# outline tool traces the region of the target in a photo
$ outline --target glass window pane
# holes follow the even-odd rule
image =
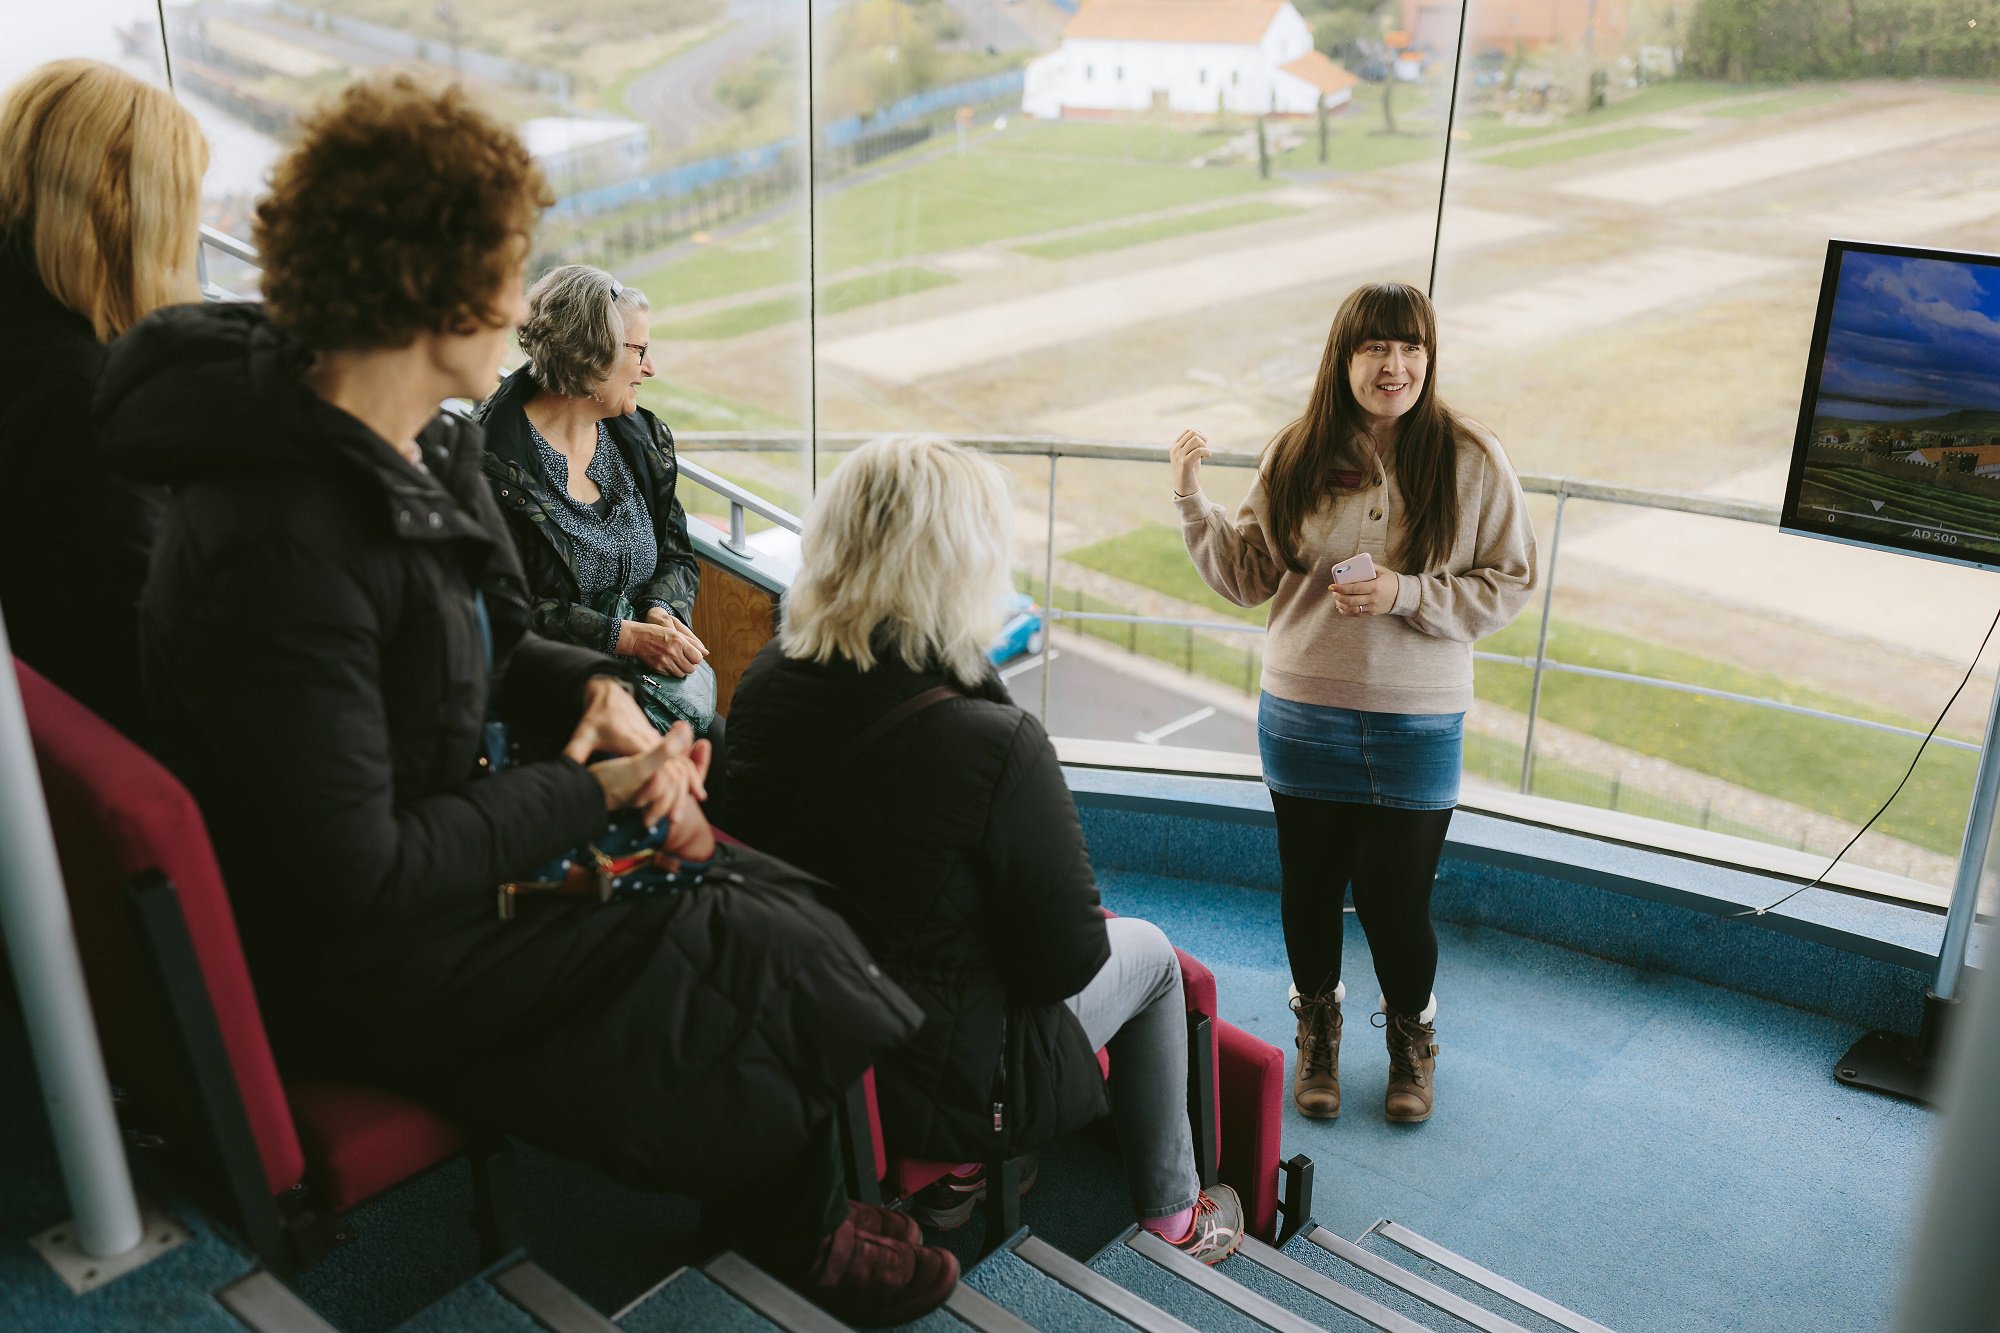
[[[1522,471],[1775,506],[1782,497],[1826,243],[1830,236],[1987,249],[2000,198],[1965,158],[2000,122],[1992,59],[1914,27],[1888,45],[1828,19],[1804,35],[1785,26],[1803,11],[1760,0],[1702,0],[1684,11],[1472,0],[1436,294],[1453,403],[1495,429]],[[1990,579],[1968,571],[1779,535],[1772,526],[1573,501],[1566,518],[1549,655],[1565,665],[1601,664],[1902,730],[1555,672],[1545,678],[1534,760],[1535,791],[1783,844],[1831,856],[1888,797],[1964,669],[1994,607]],[[1950,884],[1970,790],[1976,748],[1990,690],[1990,676],[1967,688],[1902,795],[1848,859],[1940,886]],[[1507,247],[1475,253],[1477,234],[1495,218],[1531,229]],[[1907,27],[1915,17],[1884,11],[1881,22]]]
[[[809,494],[807,333],[804,324],[804,15],[785,5],[751,6],[732,21],[719,0],[618,0],[559,15],[541,0],[325,0],[320,5],[169,5],[166,12],[177,89],[199,116],[216,150],[206,187],[210,224],[247,238],[251,204],[295,123],[315,104],[353,78],[396,69],[460,83],[516,129],[543,167],[558,198],[538,234],[530,275],[573,261],[601,266],[649,296],[657,372],[641,399],[676,431],[686,454],[785,502]],[[692,512],[721,517],[727,508],[693,485],[685,499]],[[715,432],[757,432],[759,439],[717,441]],[[235,281],[254,293],[254,274]]]

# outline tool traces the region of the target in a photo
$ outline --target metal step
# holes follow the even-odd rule
[[[1375,1223],[1360,1239],[1374,1234],[1476,1286],[1571,1333],[1614,1333],[1611,1329],[1518,1284],[1386,1218]],[[1333,1237],[1339,1244],[1386,1268],[1381,1276],[1428,1301],[1412,1282],[1441,1292],[1445,1289],[1415,1275],[1372,1252]],[[1347,1253],[1322,1245],[1350,1262],[1355,1262]],[[1505,1328],[1515,1329],[1520,1326],[1503,1322]],[[1318,1233],[1309,1238],[1320,1244]]]
[[[733,1252],[725,1252],[706,1263],[701,1269],[709,1278],[778,1327],[796,1333],[848,1333],[848,1326],[832,1316],[780,1281]]]
[[[490,1277],[489,1283],[551,1333],[617,1333],[616,1325],[530,1260],[524,1260]]]
[[[1252,1320],[1278,1333],[1324,1333],[1319,1326],[1249,1289],[1212,1266],[1191,1257],[1142,1227],[1127,1238],[1124,1245],[1139,1255],[1198,1288]]]
[[[980,1333],[1037,1333],[1035,1327],[961,1280],[942,1308]]]
[[[1017,1257],[1111,1314],[1149,1333],[1194,1333],[1198,1331],[1079,1261],[1032,1236],[1027,1236],[1015,1243],[1012,1248]]]
[[[1530,1333],[1518,1324],[1466,1298],[1424,1278],[1321,1227],[1316,1227],[1302,1238],[1353,1269],[1395,1290],[1424,1303],[1483,1333]]]
[[[267,1270],[257,1269],[216,1292],[216,1299],[247,1327],[260,1333],[335,1333],[334,1328],[314,1311],[299,1297]]]
[[[1252,1238],[1245,1237],[1236,1255],[1292,1282],[1332,1305],[1388,1333],[1429,1333],[1425,1326],[1367,1296],[1352,1290],[1333,1279]]]

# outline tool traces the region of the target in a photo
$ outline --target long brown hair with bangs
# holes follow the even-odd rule
[[[1337,488],[1335,472],[1372,470],[1360,444],[1366,418],[1351,389],[1347,371],[1354,353],[1367,341],[1379,339],[1419,343],[1426,349],[1428,364],[1418,399],[1397,421],[1395,446],[1388,465],[1394,469],[1407,516],[1400,548],[1390,557],[1397,571],[1419,573],[1442,565],[1451,548],[1459,519],[1456,468],[1461,421],[1436,395],[1437,347],[1435,309],[1423,291],[1398,282],[1360,286],[1345,299],[1335,316],[1305,412],[1273,437],[1264,483],[1270,500],[1274,552],[1294,573],[1305,573],[1298,549],[1302,524]]]

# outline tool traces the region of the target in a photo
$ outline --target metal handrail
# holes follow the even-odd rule
[[[1532,670],[1519,790],[1526,794],[1532,785],[1534,745],[1544,677],[1549,673],[1608,680],[1746,705],[1920,740],[1928,733],[1895,724],[1700,685],[1550,659],[1547,655],[1547,632],[1567,502],[1573,499],[1764,525],[1776,524],[1780,512],[1776,504],[1541,474],[1521,474],[1524,492],[1556,498],[1557,510],[1544,562],[1543,604],[1536,656],[1525,657],[1475,650],[1475,659]],[[1045,457],[1051,462],[1050,544],[1043,610],[1050,620],[1168,626],[1216,633],[1265,635],[1264,626],[1163,616],[1064,609],[1053,605],[1053,472],[1059,459],[1167,464],[1167,446],[1031,435],[952,435],[955,442],[998,456]],[[682,473],[731,500],[732,549],[740,552],[744,511],[754,512],[797,533],[799,520],[698,465],[682,461]],[[690,447],[750,452],[803,449],[808,442],[804,433],[765,431],[680,432],[676,440]],[[816,443],[835,452],[860,446],[883,432],[819,432]],[[1206,463],[1226,467],[1256,467],[1262,455],[1240,451],[1215,451]],[[1936,745],[1978,753],[1980,744],[1946,736],[1932,736]]]
[[[1775,524],[1780,512],[1777,504],[1646,488],[1561,476],[1525,473],[1518,478],[1527,493],[1626,505],[1741,521]],[[992,455],[1163,464],[1169,462],[1169,446],[1033,435],[952,435],[953,441]],[[676,432],[679,442],[709,449],[750,452],[805,448],[808,438],[801,432],[751,431]],[[820,446],[855,447],[882,436],[885,432],[819,432],[815,439]],[[1230,467],[1256,467],[1262,459],[1261,452],[1214,450],[1204,465]]]
[[[253,245],[207,224],[201,224],[200,229],[200,240],[202,245],[219,251],[243,262],[255,265],[262,263]]]
[[[1553,497],[1558,504],[1543,565],[1543,603],[1534,658],[1475,651],[1475,659],[1523,667],[1533,671],[1518,790],[1528,794],[1532,784],[1536,734],[1544,678],[1549,672],[1609,680],[1732,702],[1919,739],[1927,733],[1894,724],[1697,685],[1553,660],[1547,656],[1547,638],[1567,503],[1573,499],[1765,525],[1776,524],[1781,508],[1776,504],[1532,473],[1518,476],[1525,493]],[[1043,610],[1050,619],[1164,625],[1211,632],[1264,634],[1264,627],[1170,617],[1063,609],[1054,606],[1054,532],[1056,468],[1062,459],[1166,465],[1169,446],[1042,435],[952,435],[953,440],[992,456],[1047,457],[1051,468]],[[833,453],[855,448],[884,434],[878,431],[691,431],[677,434],[680,444],[711,450],[754,452],[824,448]],[[747,518],[753,514],[797,535],[802,519],[698,463],[680,459],[680,474],[725,499],[729,506],[729,534],[721,544],[743,560],[755,560],[757,553],[748,543]],[[204,224],[200,243],[247,263],[259,263],[254,246]],[[1206,461],[1212,467],[1255,468],[1262,452],[1215,450]],[[1980,744],[1934,735],[1935,744],[1979,753]],[[1042,672],[1043,716],[1047,716],[1049,672]]]

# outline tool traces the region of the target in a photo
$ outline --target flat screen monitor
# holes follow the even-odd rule
[[[1781,523],[1784,531],[2000,570],[2000,256],[1834,240],[1829,246]]]

